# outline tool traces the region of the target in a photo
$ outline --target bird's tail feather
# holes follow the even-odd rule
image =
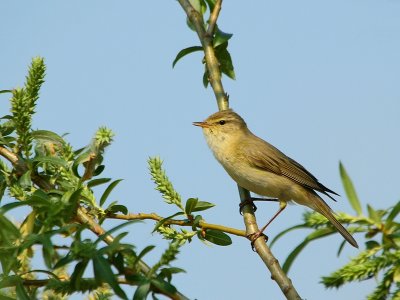
[[[343,226],[334,216],[330,207],[325,202],[325,201],[316,194],[315,193],[315,197],[312,198],[316,201],[313,201],[313,209],[315,210],[327,218],[343,237],[353,246],[357,248],[358,248],[358,245],[356,241],[352,236]]]

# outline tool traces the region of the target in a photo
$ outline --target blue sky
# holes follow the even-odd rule
[[[218,109],[211,89],[204,89],[201,82],[203,68],[200,52],[186,57],[172,70],[172,62],[179,49],[199,44],[197,36],[186,27],[184,13],[176,1],[82,1],[8,1],[1,4],[0,36],[2,40],[0,62],[0,90],[22,85],[31,57],[39,55],[46,59],[47,73],[34,121],[35,128],[52,130],[60,134],[69,132],[68,139],[75,147],[85,146],[99,126],[106,125],[116,133],[115,142],[106,152],[106,176],[124,179],[112,196],[134,212],[156,212],[165,217],[175,211],[164,203],[154,188],[147,171],[146,159],[150,156],[158,155],[163,158],[168,175],[184,198],[195,197],[218,204],[213,210],[203,214],[208,222],[243,228],[243,221],[238,212],[238,196],[236,186],[214,159],[207,147],[200,130],[190,125],[194,121],[200,121]],[[367,202],[376,208],[387,208],[399,201],[400,105],[400,2],[396,1],[224,1],[219,23],[221,30],[234,34],[229,46],[235,67],[237,81],[224,78],[225,89],[230,95],[230,106],[244,117],[252,131],[301,163],[327,186],[342,195],[337,203],[329,202],[334,210],[352,213],[341,185],[338,169],[339,160],[343,162],[353,180],[365,209]],[[262,299],[283,299],[281,294],[258,257],[251,251],[248,240],[233,237],[234,244],[229,247],[208,246],[196,241],[183,248],[176,265],[187,270],[187,274],[177,276],[174,283],[187,297],[199,299]],[[289,274],[302,297],[308,299],[364,299],[374,286],[374,279],[335,290],[326,290],[319,284],[320,276],[329,274],[358,252],[347,246],[341,256],[336,258],[336,250],[342,239],[339,234],[309,245],[300,256]],[[141,248],[149,244],[159,245],[158,249],[146,259],[151,264],[167,244],[158,236],[150,234],[153,222],[131,226],[131,239]],[[300,223],[305,208],[292,205],[268,228],[268,235],[272,237],[289,226]],[[282,239],[272,250],[281,262],[307,233],[297,232]],[[260,204],[256,216],[262,225],[278,208],[273,204]],[[3,94],[0,113],[7,114],[9,107]],[[355,237],[363,249],[363,236]]]

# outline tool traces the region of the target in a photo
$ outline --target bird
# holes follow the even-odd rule
[[[313,175],[300,164],[286,155],[275,147],[252,133],[248,128],[246,123],[242,117],[231,109],[226,109],[213,114],[201,122],[193,122],[193,125],[201,127],[207,143],[217,160],[231,177],[239,186],[256,194],[277,199],[280,205],[278,212],[272,217],[270,221],[253,236],[252,243],[261,236],[266,228],[286,207],[288,202],[292,202],[308,207],[326,217],[342,236],[354,247],[358,248],[358,244],[352,236],[335,217],[333,211],[317,192],[322,194],[336,201],[332,195],[339,195],[325,186]]]

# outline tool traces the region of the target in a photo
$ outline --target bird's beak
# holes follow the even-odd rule
[[[194,127],[195,126],[198,126],[203,128],[207,128],[210,127],[208,123],[204,122],[193,122]]]

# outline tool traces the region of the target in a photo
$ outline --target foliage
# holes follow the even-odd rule
[[[213,43],[213,47],[215,50],[215,54],[219,64],[220,71],[231,79],[235,79],[235,74],[231,56],[228,50],[228,42],[234,34],[222,32],[217,25],[216,25],[212,33],[207,32],[205,38],[210,38]],[[202,26],[201,30],[205,32],[206,28],[206,24],[204,21],[204,16],[208,13],[210,16],[217,1],[213,0],[190,0],[189,2],[195,10],[199,13],[202,18],[201,22]],[[182,57],[194,52],[203,51],[203,46],[190,46],[179,51],[172,64],[174,68],[176,64]],[[206,65],[203,76],[203,85],[207,88],[209,81],[209,73]],[[187,24],[190,29],[194,31],[197,31],[194,24],[187,18]],[[203,63],[206,61],[203,57]]]
[[[40,88],[44,81],[45,66],[43,58],[33,58],[24,87],[10,91],[2,91],[2,94],[11,94],[11,114],[1,118],[0,129],[0,154],[4,159],[0,160],[0,260],[2,271],[0,278],[0,298],[34,299],[41,294],[43,299],[65,299],[67,295],[79,292],[91,292],[89,297],[93,299],[108,299],[114,294],[123,299],[128,299],[126,292],[120,287],[121,283],[138,286],[134,299],[144,299],[147,294],[161,293],[171,297],[178,292],[171,282],[173,275],[184,270],[170,266],[176,259],[181,244],[178,238],[170,237],[169,245],[156,264],[152,267],[143,268],[143,256],[155,247],[150,245],[137,254],[135,245],[122,242],[127,233],[119,231],[124,227],[133,225],[136,221],[126,221],[105,232],[98,224],[106,222],[109,215],[121,212],[127,215],[128,208],[115,202],[106,205],[109,195],[121,180],[100,177],[104,170],[103,157],[105,149],[112,143],[113,135],[112,130],[101,126],[96,132],[93,139],[86,147],[75,149],[61,136],[53,132],[45,130],[32,130],[32,119],[39,96]],[[20,225],[15,223],[9,219],[22,205],[28,208],[27,216]],[[30,263],[34,255],[42,255],[44,266],[40,269],[31,268]],[[98,187],[105,186],[104,192],[97,199]],[[88,230],[95,233],[99,236],[94,239],[88,237]],[[113,232],[117,232],[116,236],[112,237]],[[36,254],[35,249],[42,252]],[[8,197],[1,198],[7,193]]]
[[[400,212],[400,202],[388,209],[375,209],[371,206],[367,205],[367,215],[363,214],[362,207],[353,184],[341,162],[339,166],[342,181],[347,197],[356,214],[352,215],[341,213],[337,215],[338,220],[342,223],[351,225],[348,229],[351,233],[364,233],[365,239],[365,250],[361,251],[357,256],[353,258],[344,266],[332,273],[331,275],[322,277],[322,283],[328,288],[338,288],[345,284],[350,282],[376,278],[378,283],[373,293],[368,296],[368,300],[395,299],[400,299],[400,224],[396,219]],[[271,244],[272,246],[276,241],[287,233],[297,229],[310,228],[315,230],[305,238],[288,256],[283,266],[284,270],[288,271],[294,261],[305,246],[312,241],[337,233],[327,219],[319,214],[314,212],[306,212],[304,215],[304,223],[292,227],[285,230],[275,237]],[[344,240],[339,247],[337,253],[339,256],[346,243]]]

